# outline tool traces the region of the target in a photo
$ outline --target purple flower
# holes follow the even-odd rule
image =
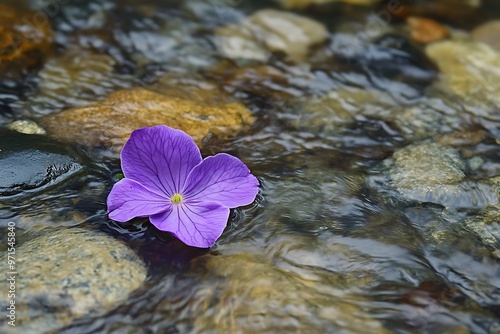
[[[160,230],[170,232],[189,246],[204,248],[212,246],[222,233],[227,223],[230,208],[247,205],[253,202],[258,192],[259,183],[243,162],[232,156],[222,153],[202,159],[199,149],[192,139],[185,132],[161,125],[134,130],[123,148],[121,154],[122,169],[125,177],[114,185],[108,197],[107,202],[110,218],[123,223],[135,217],[149,217],[152,224]]]

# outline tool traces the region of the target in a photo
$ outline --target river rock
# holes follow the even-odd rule
[[[449,34],[448,30],[442,25],[435,21],[431,19],[420,17],[413,16],[407,18],[407,22],[411,29],[411,38],[415,41],[421,43],[427,43],[439,41],[447,38]]]
[[[372,89],[361,89],[353,87],[341,87],[320,97],[307,100],[303,108],[298,108],[298,114],[296,119],[291,120],[291,124],[300,129],[306,128],[316,133],[331,134],[335,133],[339,127],[347,126],[353,124],[357,116],[375,117],[385,119],[392,119],[395,112],[396,102],[389,94]]]
[[[354,300],[362,302],[363,296],[355,296],[347,292],[339,293],[342,289],[337,292],[334,281],[321,280],[321,275],[314,277],[303,276],[278,267],[269,259],[260,255],[245,253],[237,253],[218,256],[208,255],[197,259],[193,265],[205,267],[207,272],[203,280],[207,288],[199,288],[192,303],[195,309],[191,310],[195,315],[193,332],[204,331],[240,333],[253,332],[353,332],[389,333],[379,321],[366,317]]]
[[[437,64],[442,74],[441,83],[444,88],[457,96],[463,101],[464,107],[468,112],[478,116],[484,116],[499,117],[492,112],[500,107],[500,54],[486,44],[477,42],[457,41],[445,41],[431,44],[426,49],[427,55]]]
[[[494,257],[500,259],[500,206],[491,206],[482,210],[478,216],[466,219],[461,222],[462,226],[474,234],[480,239],[484,246],[490,249]]]
[[[303,16],[283,11],[268,9],[264,9],[256,12],[247,19],[236,25],[230,25],[216,29],[216,43],[221,53],[226,57],[233,59],[249,59],[261,61],[267,60],[270,56],[272,52],[283,52],[295,61],[299,62],[305,59],[311,47],[328,39],[328,32],[323,24]]]
[[[51,111],[88,104],[104,97],[108,94],[116,90],[126,88],[131,86],[132,79],[117,75],[114,68],[118,63],[109,55],[84,52],[82,53],[69,53],[58,57],[54,57],[47,61],[36,77],[37,84],[37,88],[36,92],[30,94],[29,99],[22,104],[24,109],[30,110],[30,116],[37,115],[45,115]]]
[[[500,37],[499,39],[500,31],[500,20],[495,20],[483,24],[475,28],[472,32],[472,37],[475,41],[482,42],[487,44],[496,50],[500,52]]]
[[[30,68],[39,64],[46,56],[52,47],[53,33],[49,22],[42,12],[22,12],[3,4],[0,4],[0,72],[11,72],[18,68]]]
[[[42,119],[41,123],[47,131],[48,135],[63,141],[76,142],[91,147],[108,147],[114,152],[118,152],[129,137],[132,131],[141,127],[163,124],[186,131],[199,145],[207,135],[212,134],[222,137],[232,136],[244,126],[253,122],[253,118],[249,110],[239,102],[230,102],[211,104],[193,99],[163,94],[140,88],[122,90],[111,94],[103,101],[81,107],[69,109],[57,114],[52,114]]]
[[[129,293],[141,286],[148,274],[144,264],[135,253],[119,241],[102,233],[78,228],[53,231],[19,245],[16,249],[16,270],[18,274],[16,282],[16,330],[26,333],[38,333],[56,330],[81,317],[102,314],[126,299]],[[8,272],[6,255],[3,255],[0,267],[4,273]],[[6,280],[1,280],[0,285],[3,295],[8,289]],[[6,308],[7,299],[5,295],[0,302],[2,309]],[[3,321],[2,330],[6,330],[7,325]]]
[[[498,194],[493,183],[489,180],[471,180],[466,174],[470,168],[467,162],[463,160],[458,150],[454,148],[431,143],[411,145],[397,151],[393,156],[393,165],[390,171],[390,178],[392,186],[405,197],[412,200],[435,203],[447,206],[465,208],[479,208],[498,203]]]
[[[22,133],[27,134],[37,134],[42,135],[46,134],[46,131],[42,128],[35,122],[30,120],[17,120],[8,125],[9,129]]]
[[[0,197],[18,194],[23,192],[35,190],[47,185],[51,185],[61,182],[71,176],[83,169],[81,158],[70,147],[38,135],[28,135],[4,129],[0,129],[0,178]]]

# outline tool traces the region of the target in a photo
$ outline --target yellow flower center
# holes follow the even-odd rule
[[[181,195],[177,193],[175,194],[171,197],[171,201],[176,204],[182,202],[183,199]]]

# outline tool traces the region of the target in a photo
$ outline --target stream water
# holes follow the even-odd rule
[[[82,228],[111,235],[135,251],[147,266],[147,279],[123,301],[62,322],[54,330],[69,333],[500,333],[500,43],[500,25],[482,26],[489,21],[500,20],[500,7],[496,1],[379,1],[350,1],[301,7],[306,1],[193,0],[181,1],[128,0],[2,1],[3,6],[36,14],[53,30],[49,48],[27,51],[28,57],[40,57],[35,65],[24,59],[12,63],[0,53],[0,64],[10,64],[0,69],[0,169],[0,226],[7,236],[8,222],[15,222],[18,245],[59,229]],[[208,250],[191,248],[152,226],[146,218],[119,224],[106,216],[106,196],[121,174],[118,152],[104,142],[92,143],[95,115],[73,121],[50,118],[60,112],[104,100],[111,92],[136,87],[194,101],[205,106],[237,101],[249,109],[253,122],[222,136],[214,132],[199,143],[204,156],[226,151],[244,161],[262,185],[254,204],[232,210],[227,228],[214,247]],[[25,136],[6,129],[19,120],[31,120],[47,129],[47,134]],[[432,19],[420,32],[431,42],[412,34],[409,16]],[[122,118],[114,113],[102,131],[120,132]],[[289,18],[265,9],[297,14]],[[54,305],[41,313],[59,313]],[[0,251],[7,253],[6,241]]]

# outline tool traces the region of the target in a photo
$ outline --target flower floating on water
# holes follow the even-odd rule
[[[259,183],[242,161],[230,155],[222,153],[202,159],[199,149],[192,139],[183,131],[161,125],[157,126],[141,128],[132,132],[131,136],[121,151],[121,161],[124,178],[114,185],[108,197],[107,202],[110,218],[120,222],[124,222],[136,217],[149,217],[152,224],[160,230],[170,232],[189,246],[204,248],[212,246],[222,233],[227,223],[230,209],[252,203],[258,193]]]

